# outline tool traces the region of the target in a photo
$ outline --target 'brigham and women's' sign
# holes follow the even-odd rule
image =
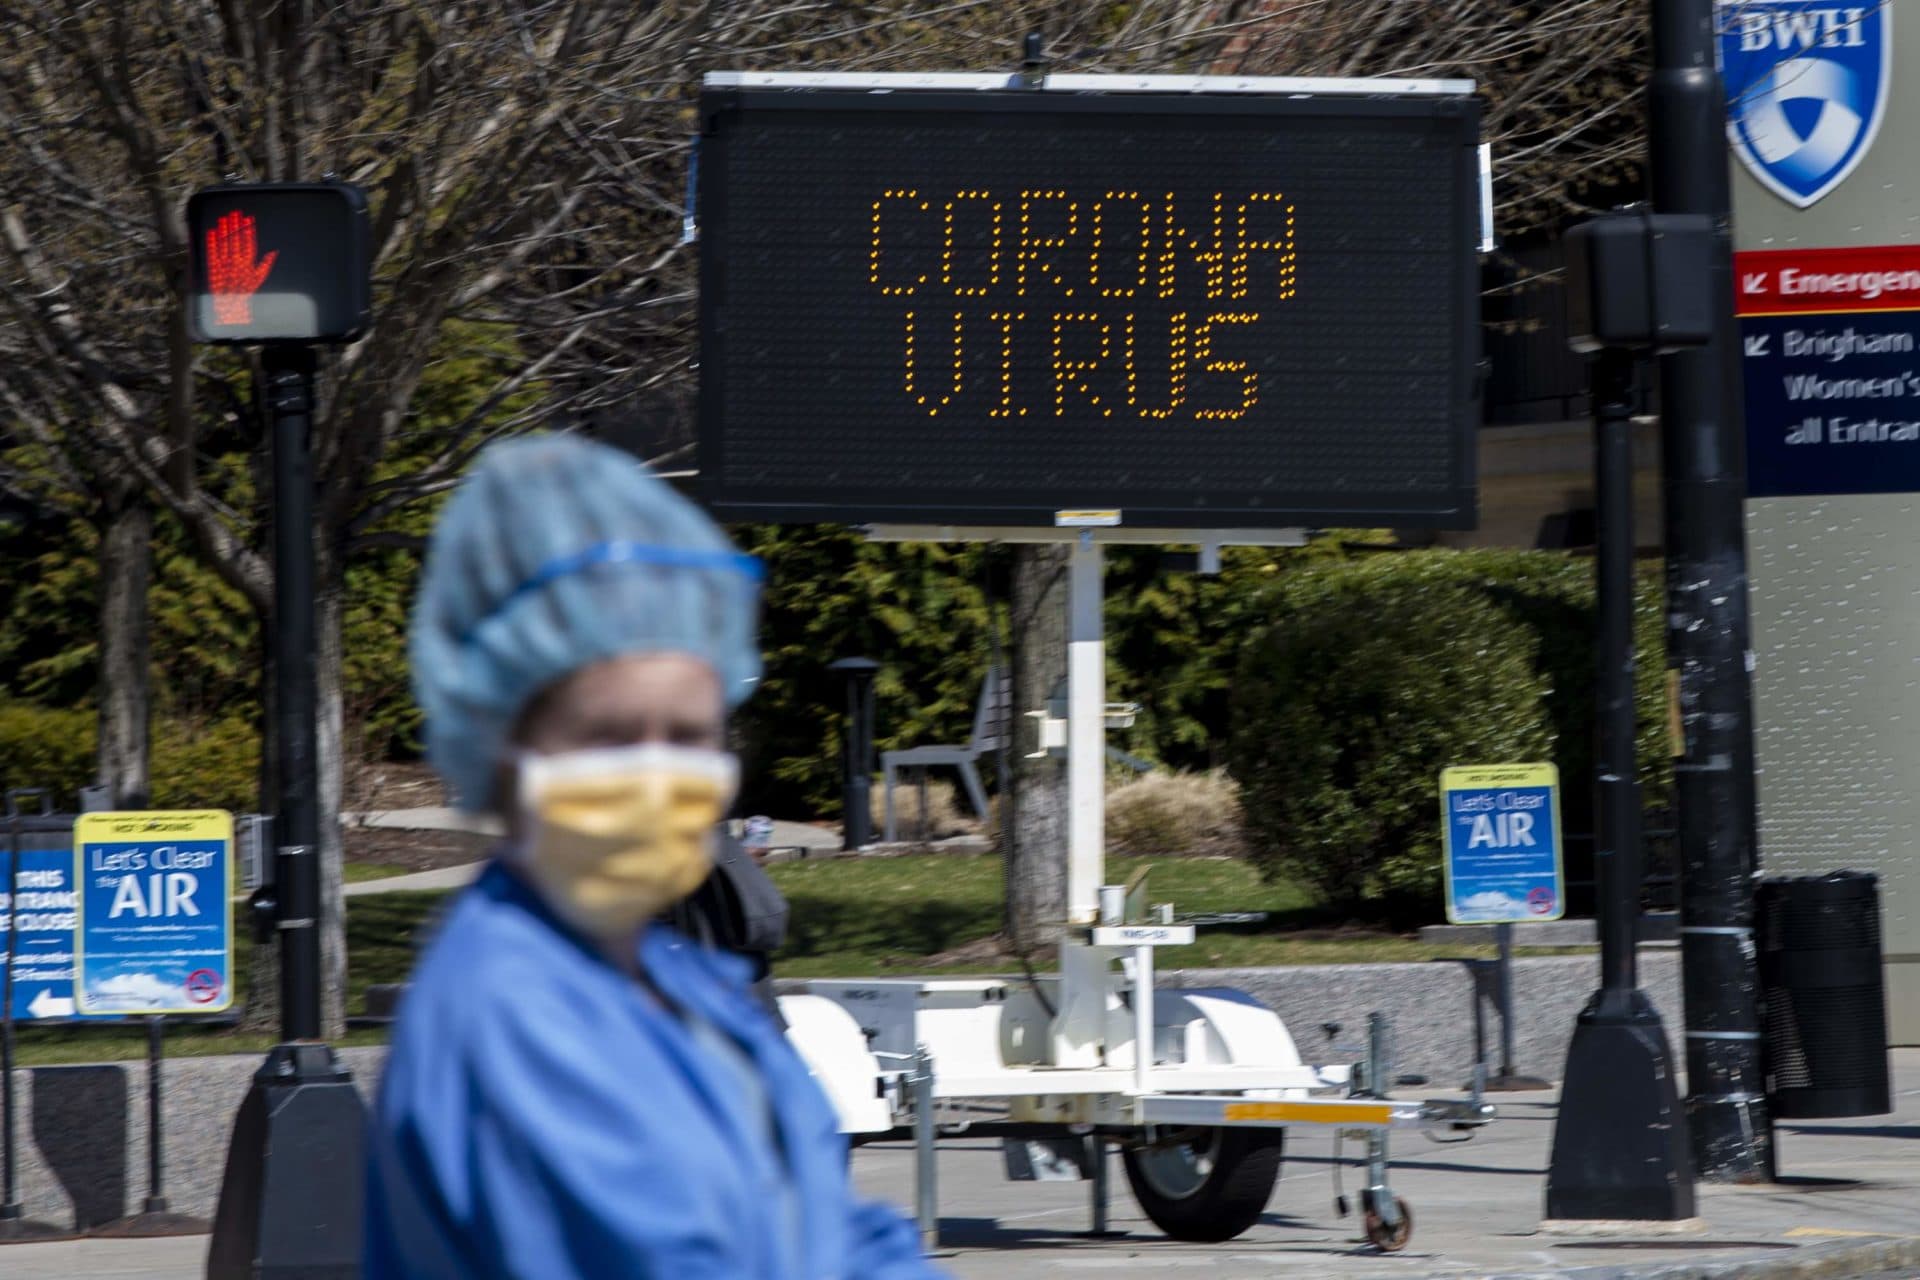
[[[1749,494],[1754,497],[1920,491],[1920,297],[1920,249],[1905,247],[1761,251],[1736,254],[1736,300],[1740,318],[1748,443]]]

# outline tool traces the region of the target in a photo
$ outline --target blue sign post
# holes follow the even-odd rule
[[[1450,923],[1507,923],[1557,920],[1564,915],[1564,900],[1557,770],[1552,764],[1452,767],[1443,771],[1441,782],[1445,852],[1446,915]]]
[[[74,857],[78,882],[74,990],[79,1013],[88,1014],[213,1013],[232,1005],[232,818],[223,811],[174,812],[126,812],[85,814],[76,823]]]

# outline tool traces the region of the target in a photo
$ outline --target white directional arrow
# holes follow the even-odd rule
[[[1768,343],[1771,335],[1765,334],[1746,336],[1744,340],[1744,354],[1748,357],[1763,357],[1768,355]]]
[[[55,997],[49,989],[43,988],[28,1005],[28,1010],[31,1016],[36,1019],[49,1018],[72,1017],[75,1012],[74,1000],[70,997]]]
[[[1747,272],[1742,274],[1742,292],[1749,295],[1766,293],[1767,272]]]

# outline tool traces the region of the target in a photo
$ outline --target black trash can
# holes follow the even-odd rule
[[[1840,872],[1822,876],[1763,880],[1755,896],[1758,963],[1764,1023],[1764,1057],[1770,1110],[1776,1118],[1848,1117],[1883,1114],[1892,1110],[1877,877],[1868,873]]]

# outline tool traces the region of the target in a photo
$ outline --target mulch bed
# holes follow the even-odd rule
[[[488,857],[497,843],[496,837],[448,831],[360,828],[348,826],[342,833],[346,860],[405,868],[409,873],[471,863]]]

